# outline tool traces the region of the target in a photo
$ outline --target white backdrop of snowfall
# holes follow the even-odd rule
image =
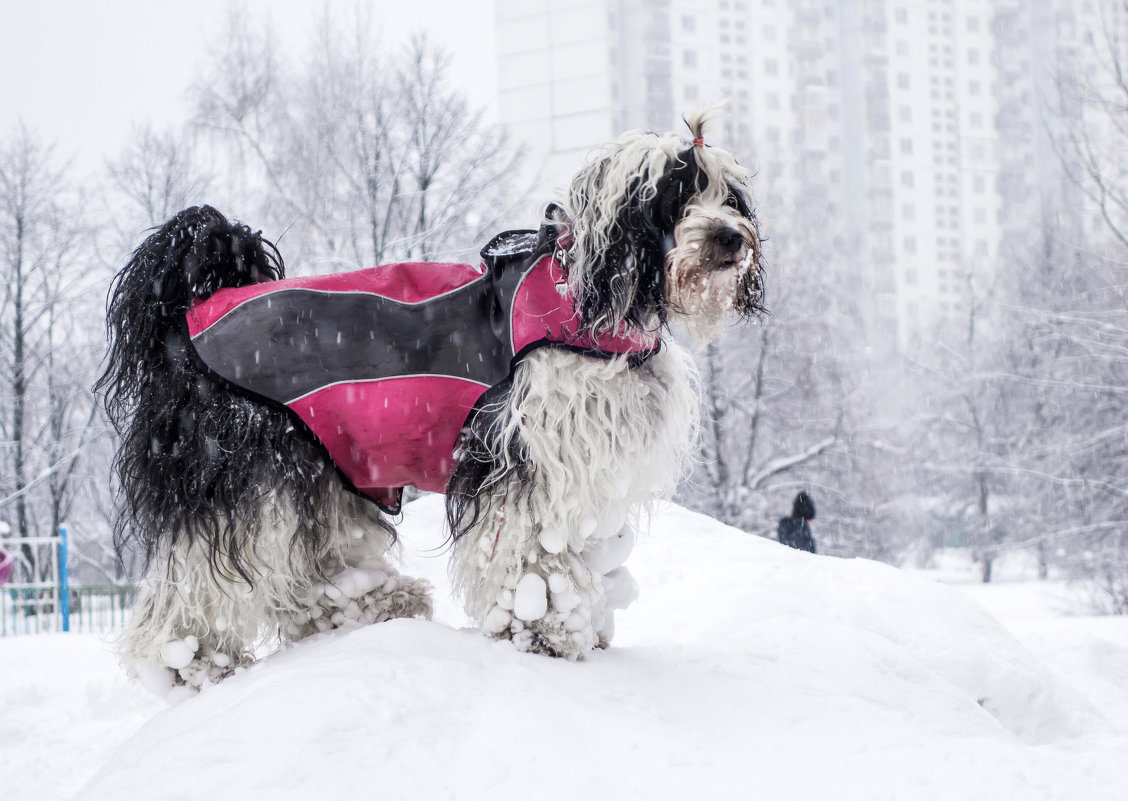
[[[410,503],[401,529],[407,569],[435,581],[437,599],[435,621],[406,620],[335,632],[306,640],[176,706],[168,707],[125,679],[105,644],[93,637],[66,635],[0,639],[0,796],[7,801],[161,801],[165,799],[696,799],[700,798],[859,799],[1123,800],[1128,798],[1128,619],[1066,617],[1052,602],[1059,586],[1033,583],[957,588],[873,562],[812,556],[751,536],[675,506],[662,506],[629,562],[642,590],[638,602],[620,615],[615,646],[578,663],[525,654],[473,631],[447,595],[440,497]]]

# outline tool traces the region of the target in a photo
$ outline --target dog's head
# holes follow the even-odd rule
[[[552,220],[560,230],[558,245],[583,324],[594,331],[615,329],[623,324],[650,331],[667,324],[672,316],[682,318],[696,339],[704,343],[711,340],[728,315],[753,317],[764,309],[758,226],[752,207],[750,176],[727,152],[704,144],[705,114],[687,120],[692,137],[689,141],[676,135],[632,132],[610,145],[575,177],[570,187],[568,208]]]

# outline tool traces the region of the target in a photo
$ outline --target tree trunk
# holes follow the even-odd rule
[[[16,499],[16,537],[21,538],[31,537],[32,533],[26,493],[22,492],[26,487],[26,459],[24,435],[27,394],[26,349],[26,311],[24,307],[24,278],[23,263],[25,231],[22,216],[17,215],[15,229],[16,236],[13,269],[13,324],[12,407],[13,471],[15,483],[15,491],[19,494]],[[34,555],[30,546],[24,543],[20,548],[27,565],[34,565]]]

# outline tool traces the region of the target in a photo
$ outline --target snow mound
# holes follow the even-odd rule
[[[615,646],[578,663],[525,654],[472,630],[445,597],[444,562],[426,549],[441,542],[441,498],[426,498],[409,505],[400,534],[409,548],[408,569],[438,586],[435,622],[404,620],[327,633],[307,640],[152,718],[112,756],[78,796],[81,801],[231,797],[286,799],[377,797],[392,799],[626,798],[673,799],[745,796],[809,799],[1121,799],[1126,780],[1124,721],[1108,721],[1082,694],[1053,674],[981,606],[955,590],[879,564],[815,556],[752,537],[675,506],[662,507],[628,563],[642,590],[638,601],[619,617]]]

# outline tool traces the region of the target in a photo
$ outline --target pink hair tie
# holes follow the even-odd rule
[[[692,139],[692,144],[697,147],[704,147],[705,145],[703,136],[699,136]]]

